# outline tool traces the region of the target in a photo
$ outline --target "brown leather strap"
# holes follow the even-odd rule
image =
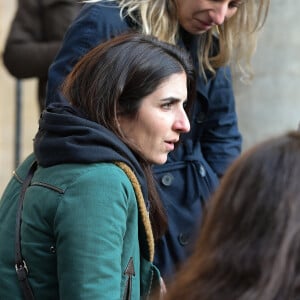
[[[25,300],[34,300],[34,296],[27,277],[28,271],[26,264],[22,256],[21,249],[21,227],[22,217],[23,203],[27,187],[29,186],[34,173],[37,167],[37,161],[33,162],[23,183],[22,188],[20,194],[18,207],[16,219],[16,223],[15,256],[15,268],[17,275],[19,281],[22,289]]]

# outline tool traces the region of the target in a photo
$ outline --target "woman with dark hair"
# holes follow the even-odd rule
[[[300,298],[300,254],[300,186],[299,182],[300,174],[300,132],[291,132],[265,142],[247,151],[234,163],[222,179],[220,186],[211,200],[205,217],[195,251],[191,257],[182,268],[169,288],[165,300],[197,299],[206,300],[220,299],[227,300],[294,300]]]
[[[169,156],[166,164],[153,166],[159,189],[160,196],[166,210],[169,225],[166,234],[156,243],[155,262],[166,280],[173,275],[179,265],[190,255],[206,201],[218,185],[219,181],[227,168],[240,154],[242,141],[238,126],[231,75],[230,65],[240,66],[242,77],[247,80],[252,77],[251,58],[256,47],[257,35],[267,16],[270,0],[86,0],[83,8],[66,33],[61,49],[49,69],[46,104],[64,101],[59,92],[61,83],[78,59],[97,44],[117,35],[134,29],[148,35],[152,35],[163,41],[185,48],[189,52],[197,73],[197,83],[194,107],[190,117],[191,129],[177,148]]]
[[[179,141],[180,134],[188,132],[190,127],[186,111],[191,104],[194,88],[194,71],[187,54],[176,47],[147,36],[132,33],[120,36],[96,47],[85,55],[75,66],[64,82],[62,92],[69,103],[51,105],[42,113],[39,131],[34,140],[34,154],[28,157],[15,172],[1,199],[0,214],[0,240],[5,241],[0,247],[0,299],[22,299],[14,264],[24,283],[24,269],[28,269],[28,284],[35,299],[139,299],[149,294],[153,286],[159,285],[160,279],[159,271],[152,264],[154,256],[154,240],[162,235],[166,227],[166,219],[154,185],[151,170],[151,164],[163,164],[167,159],[167,155]],[[21,253],[23,258],[20,263],[14,261],[15,230],[19,232],[20,227],[21,240],[16,239],[16,243],[21,243]],[[25,174],[37,164],[27,191],[23,193],[25,183],[30,181]],[[17,211],[19,193],[25,195],[23,209]],[[15,226],[16,215],[21,217],[20,226]]]

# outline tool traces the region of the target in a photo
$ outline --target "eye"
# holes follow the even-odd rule
[[[185,106],[187,105],[187,101],[181,101],[181,100],[176,98],[170,97],[171,98],[163,99],[161,105],[160,103],[160,107],[164,110],[170,110],[175,109],[180,106],[186,107]]]
[[[174,101],[170,100],[166,101],[165,102],[161,104],[161,108],[166,109],[164,110],[168,110],[171,109],[174,103]]]
[[[228,6],[230,8],[239,8],[243,3],[243,1],[231,1]]]
[[[179,100],[172,97],[168,98],[162,99],[162,101],[160,105],[161,108],[166,110],[170,110]]]

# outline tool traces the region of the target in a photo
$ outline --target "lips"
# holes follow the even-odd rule
[[[173,151],[175,147],[175,146],[179,141],[179,139],[172,139],[174,140],[165,141],[165,142],[167,146],[167,150],[169,151]]]
[[[165,141],[168,143],[170,143],[175,144],[179,142],[179,138],[175,138],[177,139],[167,140]]]
[[[172,142],[165,142],[167,146],[167,151],[169,152],[174,150],[175,146],[176,145]]]
[[[199,29],[204,30],[209,30],[214,24],[211,22],[207,22],[197,19],[195,19],[198,25]]]

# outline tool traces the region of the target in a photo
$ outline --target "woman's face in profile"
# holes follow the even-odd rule
[[[136,118],[125,116],[121,116],[118,118],[121,129],[125,136],[142,152],[144,156],[150,163],[157,164],[162,164],[166,162],[168,153],[174,149],[175,145],[179,140],[180,133],[184,133],[190,131],[190,124],[184,108],[187,97],[186,73],[182,72],[171,75],[166,79],[150,94],[143,98]]]

